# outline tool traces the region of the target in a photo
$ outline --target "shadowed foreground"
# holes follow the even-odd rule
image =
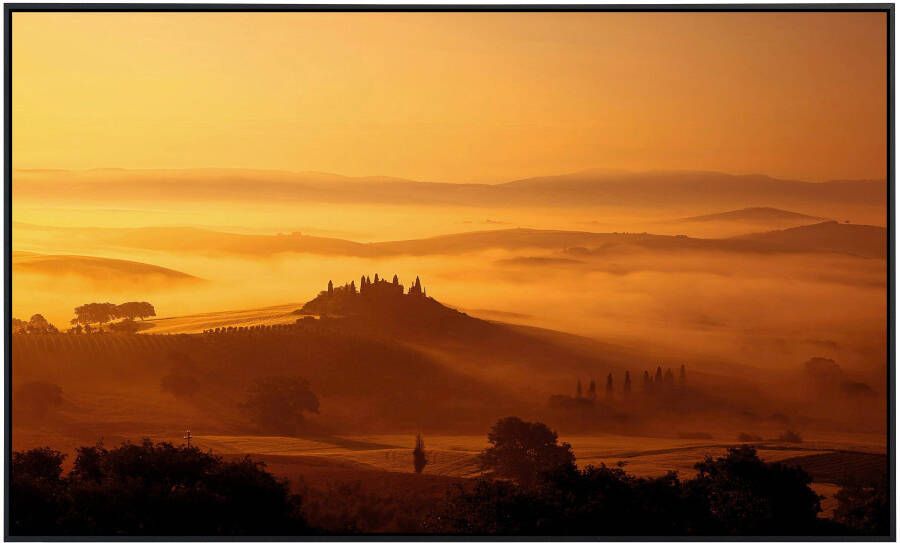
[[[696,463],[694,478],[682,479],[674,472],[658,477],[636,477],[618,466],[592,465],[578,469],[570,444],[558,442],[557,434],[544,425],[510,417],[498,421],[487,435],[490,446],[478,455],[483,475],[472,480],[414,474],[378,474],[392,480],[380,488],[339,481],[315,489],[298,480],[294,494],[288,481],[271,476],[263,463],[246,458],[228,461],[194,447],[144,441],[108,449],[101,445],[79,448],[71,469],[64,475],[64,455],[47,447],[13,453],[11,480],[11,535],[193,535],[242,536],[374,533],[418,533],[475,535],[620,535],[713,536],[886,535],[889,520],[886,486],[875,482],[847,482],[838,494],[839,505],[832,520],[820,519],[820,497],[809,486],[812,479],[800,466],[762,461],[750,445],[729,449],[725,456]],[[419,472],[428,462],[424,442],[418,437],[416,453],[409,456]]]

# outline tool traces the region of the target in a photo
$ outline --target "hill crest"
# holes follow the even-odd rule
[[[818,217],[771,207],[749,207],[741,209],[717,213],[687,217],[679,220],[682,222],[698,222],[731,221],[758,222],[771,221],[820,222],[830,220],[823,217]]]

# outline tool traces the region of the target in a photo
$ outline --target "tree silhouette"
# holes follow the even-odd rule
[[[46,447],[12,453],[9,476],[9,527],[10,533],[16,535],[39,534],[55,535],[61,532],[61,520],[71,502],[65,491],[65,484],[62,475],[62,463],[66,455]]]
[[[63,397],[61,387],[53,383],[41,381],[30,381],[17,386],[14,391],[13,412],[23,418],[42,418],[63,404]]]
[[[671,369],[667,369],[664,376],[664,380],[665,384],[669,385],[673,385],[674,383],[674,375]]]
[[[657,385],[658,384],[662,383],[663,377],[663,373],[661,367],[658,366],[655,375],[654,381]]]
[[[834,513],[834,519],[863,535],[885,535],[889,533],[891,516],[887,478],[878,477],[871,481],[865,481],[854,479],[843,482],[840,489],[835,495],[838,505]]]
[[[47,321],[47,319],[40,314],[35,314],[30,319],[26,328],[27,332],[33,334],[39,334],[58,333],[58,329],[53,325]]]
[[[588,389],[588,398],[592,401],[596,400],[597,396],[596,385],[595,379],[591,379]]]
[[[483,478],[451,495],[445,507],[437,512],[434,532],[516,536],[595,536],[599,534],[618,536],[706,537],[715,536],[766,536],[783,538],[790,536],[841,535],[840,527],[818,517],[819,497],[808,487],[809,477],[801,469],[761,461],[753,448],[729,449],[727,456],[715,459],[709,458],[695,466],[699,475],[694,479],[681,481],[675,473],[649,478],[632,476],[619,467],[589,466],[581,470],[574,467],[547,472],[535,485],[527,486]],[[889,520],[889,510],[879,505],[879,511]]]
[[[631,392],[632,385],[629,371],[626,370],[624,379],[623,392],[626,395],[630,394]]]
[[[699,475],[686,483],[688,495],[703,505],[702,509],[709,512],[709,517],[706,521],[715,533],[726,535],[778,534],[782,536],[810,534],[821,509],[818,495],[808,486],[812,479],[802,469],[777,463],[766,463],[758,457],[755,448],[744,445],[730,449],[725,457],[714,459],[709,457],[694,466]]]
[[[491,445],[482,452],[480,456],[482,469],[486,470],[499,477],[512,479],[525,486],[536,484],[544,475],[565,468],[574,468],[575,457],[568,443],[558,443],[558,434],[542,423],[524,421],[517,417],[507,417],[496,422],[488,433],[488,439]]]
[[[428,462],[425,450],[424,440],[422,438],[421,434],[417,434],[415,447],[413,451],[413,461],[414,469],[417,474],[422,473]]]
[[[609,373],[607,377],[606,384],[606,397],[609,398],[613,397],[614,389],[612,373]]]
[[[125,303],[118,305],[116,309],[116,316],[121,318],[132,319],[139,318],[143,321],[145,318],[157,316],[156,314],[154,306],[148,302],[125,302]]]
[[[118,317],[118,308],[115,304],[109,303],[90,303],[75,308],[74,311],[76,316],[74,320],[78,323],[89,324],[96,323],[101,326],[105,323],[110,321]]]
[[[36,449],[12,454],[10,533],[19,536],[125,536],[200,536],[211,537],[236,536],[240,538],[269,535],[297,535],[307,533],[308,529],[300,513],[300,497],[290,494],[288,482],[276,479],[264,469],[264,465],[247,458],[229,462],[193,447],[176,447],[169,443],[154,443],[146,440],[139,444],[126,443],[112,450],[101,445],[79,448],[73,469],[67,477],[61,477],[63,455],[50,449]]]
[[[259,379],[251,387],[244,402],[238,405],[248,414],[250,419],[263,431],[284,435],[295,435],[305,430],[304,412],[319,413],[319,401],[315,394],[310,390],[308,382],[302,378],[290,376],[273,376]]]
[[[15,318],[11,318],[11,333],[15,334],[20,333],[27,333],[28,322]]]

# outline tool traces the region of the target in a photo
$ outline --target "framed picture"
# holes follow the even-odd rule
[[[575,5],[5,4],[5,389],[6,407],[5,536],[11,540],[302,539],[790,539],[893,540],[894,534],[894,4]]]

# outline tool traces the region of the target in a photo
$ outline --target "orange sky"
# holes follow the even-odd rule
[[[242,167],[325,171],[353,175],[391,175],[428,180],[489,182],[596,167],[636,169],[670,168],[754,172],[801,179],[878,178],[885,177],[886,47],[885,14],[686,14],[539,13],[487,14],[447,13],[114,14],[14,13],[13,18],[13,156],[15,168],[153,168]]]

